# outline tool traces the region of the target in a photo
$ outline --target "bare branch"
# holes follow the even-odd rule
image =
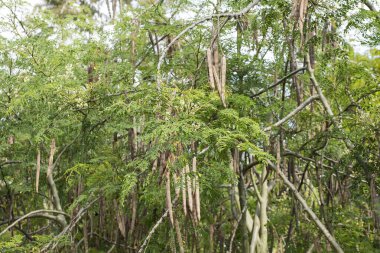
[[[20,161],[13,161],[9,160],[11,161],[6,161],[0,164],[0,167],[7,165],[16,164],[23,163]]]
[[[273,127],[277,127],[281,125],[298,113],[300,111],[306,107],[309,104],[315,100],[320,98],[320,96],[319,95],[315,95],[310,97],[301,104],[286,116],[284,118],[277,122],[272,126],[265,128],[264,131],[268,131],[272,129]]]
[[[91,207],[93,203],[94,203],[100,198],[98,197],[97,197],[79,210],[77,214],[70,222],[55,238],[56,239],[61,237],[68,233],[70,233],[76,225],[86,213],[87,209]],[[52,250],[58,245],[58,241],[56,240],[54,240],[52,241],[46,245],[44,247],[41,251],[42,252],[49,252],[47,251]]]
[[[293,156],[298,158],[302,160],[310,162],[315,163],[315,160],[311,158],[307,157],[305,157],[301,155],[298,153],[288,150],[286,150],[286,153],[285,151],[284,156]],[[328,165],[322,164],[321,165],[321,166],[331,169],[333,169],[333,167]]]
[[[292,191],[297,199],[301,204],[306,211],[327,239],[335,249],[338,253],[342,253],[344,252],[336,240],[331,234],[325,226],[319,219],[317,216],[310,207],[309,207],[304,199],[293,184],[289,181],[287,177],[281,170],[277,170],[277,167],[277,166],[270,161],[268,159],[268,164],[272,169],[276,170],[285,183]]]
[[[261,90],[255,94],[254,94],[249,97],[254,98],[264,93],[270,89],[271,89],[277,86],[285,81],[290,77],[291,77],[301,71],[306,70],[306,67],[305,67],[298,69],[290,73],[272,85],[266,88]]]
[[[373,3],[367,0],[363,0],[363,3],[372,11],[377,12],[377,10]]]
[[[146,247],[150,239],[158,227],[168,215],[169,211],[169,209],[166,209],[166,210],[161,217],[152,228],[147,236],[144,241],[142,245],[141,245],[139,250],[138,253],[142,253]],[[178,199],[178,196],[177,195],[173,201],[172,202],[174,206]]]
[[[329,116],[333,119],[334,115],[330,106],[319,85],[316,79],[314,74],[314,70],[311,65],[310,61],[310,57],[309,53],[306,53],[306,59],[307,67],[310,77],[310,79],[314,87],[315,87],[320,98],[322,103],[326,110]],[[333,121],[334,123],[335,125],[335,121]]]
[[[248,205],[245,205],[239,216],[236,224],[233,231],[230,241],[228,253],[231,253],[232,252],[233,244],[234,239],[240,222],[243,216],[244,215],[246,214],[247,206]],[[244,226],[246,225],[244,224],[243,224]]]
[[[53,210],[48,210],[43,209],[39,210],[36,210],[31,212],[27,214],[22,216],[15,221],[11,224],[5,229],[0,233],[0,237],[10,229],[16,225],[21,221],[27,218],[32,217],[42,217],[57,221],[58,222],[62,225],[60,220],[58,220],[56,216],[49,215],[46,213],[53,213],[63,215],[70,217],[67,213],[61,211]]]

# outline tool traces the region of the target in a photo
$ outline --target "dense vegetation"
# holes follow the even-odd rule
[[[52,0],[36,8],[31,15],[22,14],[23,3],[12,0],[0,0],[3,16],[0,23],[0,252],[328,252],[380,252],[380,199],[379,195],[380,141],[380,51],[374,47],[380,43],[380,16],[375,2],[352,0],[260,0],[248,1],[124,0],[87,1]],[[349,44],[352,37],[372,49],[361,55]]]

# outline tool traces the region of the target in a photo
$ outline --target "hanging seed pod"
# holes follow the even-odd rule
[[[170,222],[173,227],[174,224],[173,212],[172,207],[171,198],[170,181],[170,171],[167,167],[166,172],[166,206],[168,210]]]
[[[37,166],[36,171],[36,191],[38,194],[39,185],[40,169],[40,164],[41,166],[40,159],[41,157],[40,150],[39,148],[37,151],[37,157],[36,168]]]
[[[212,62],[213,62],[211,49],[207,49],[207,60],[208,68],[209,78],[210,86],[212,90],[215,90],[215,84],[213,72],[213,66]]]
[[[187,198],[186,193],[187,189],[186,184],[186,173],[185,166],[182,170],[181,181],[182,198],[182,202],[183,206],[184,215],[187,216]]]
[[[226,57],[224,56],[222,57],[221,70],[221,99],[224,106],[225,108],[226,106],[225,97],[225,93],[226,77]]]
[[[189,209],[192,214],[193,211],[193,204],[192,187],[191,180],[189,176],[188,175],[190,171],[189,165],[186,165],[185,170],[186,174],[187,187],[188,203]]]
[[[199,183],[199,179],[197,173],[197,162],[196,157],[193,157],[192,162],[192,169],[195,175],[194,176],[194,181],[195,195],[194,193],[195,198],[196,216],[198,221],[200,221],[201,216],[200,207],[200,196]]]

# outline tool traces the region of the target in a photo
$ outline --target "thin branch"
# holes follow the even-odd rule
[[[310,57],[309,53],[306,53],[306,59],[307,67],[310,77],[310,79],[313,85],[316,89],[319,96],[324,107],[330,117],[333,118],[334,116],[334,115],[330,106],[319,85],[319,84],[316,79],[314,74],[314,70],[311,65],[310,61]],[[335,121],[333,121],[334,123],[335,125]]]
[[[284,182],[292,191],[297,199],[301,204],[305,210],[309,215],[318,227],[338,253],[344,253],[344,252],[336,240],[331,234],[325,226],[319,219],[317,216],[309,206],[293,184],[289,181],[287,177],[281,170],[277,170],[277,167],[276,165],[271,162],[271,161],[267,160],[268,164],[272,169],[276,170]]]
[[[243,168],[243,174],[245,174],[252,168],[257,165],[261,163],[260,161],[256,160],[251,163],[247,165]],[[255,173],[257,173],[256,171]]]
[[[281,125],[298,113],[300,111],[306,107],[309,104],[315,100],[320,98],[320,96],[319,95],[315,95],[310,97],[301,104],[286,116],[284,118],[277,122],[272,126],[265,128],[264,131],[268,131],[272,129],[273,127],[277,127]]]
[[[287,156],[293,156],[303,160],[306,161],[315,163],[315,160],[311,158],[307,157],[305,157],[301,155],[298,153],[288,150],[286,150],[286,152],[282,155]],[[334,169],[333,167],[328,165],[323,164],[319,164],[322,166],[330,169]]]
[[[169,211],[169,209],[166,209],[166,210],[159,220],[156,223],[152,228],[147,236],[144,241],[142,245],[141,245],[139,250],[138,253],[142,253],[146,247],[150,239],[158,227],[164,220],[168,215]],[[178,199],[178,196],[176,196],[172,202],[173,204],[174,206]]]
[[[298,69],[290,73],[272,85],[266,88],[261,90],[255,94],[254,94],[249,97],[254,98],[264,93],[270,89],[271,89],[277,86],[285,81],[290,77],[291,77],[301,71],[306,70],[306,67],[305,67]]]
[[[67,149],[69,147],[79,138],[80,134],[78,134],[70,143],[66,145],[58,155],[53,164],[53,170],[56,167],[60,159],[63,154]]]
[[[56,219],[56,216],[47,215],[46,213],[52,213],[64,215],[70,217],[67,213],[61,211],[53,210],[42,209],[40,210],[36,210],[24,215],[19,218],[0,233],[0,237],[1,236],[7,232],[10,229],[16,225],[21,221],[27,218],[32,217],[42,217],[58,221],[58,222],[60,221]]]
[[[263,199],[259,190],[257,187],[257,185],[253,179],[252,182],[252,183],[254,187],[254,190],[260,203],[264,202],[263,201]]]
[[[230,241],[228,253],[231,253],[232,251],[233,243],[238,227],[243,215],[246,214],[247,206],[248,205],[245,205],[242,211],[239,216],[236,224],[233,231]],[[244,224],[243,224],[244,226],[246,225]]]
[[[91,207],[93,203],[94,203],[100,198],[98,197],[97,197],[79,210],[77,214],[63,230],[53,239],[56,239],[51,241],[51,242],[44,246],[44,248],[40,251],[43,252],[48,252],[49,250],[53,250],[58,244],[59,243],[57,239],[65,235],[66,234],[71,232],[76,225],[81,219],[84,215],[86,213],[87,209]]]
[[[20,161],[6,161],[2,163],[1,162],[0,167],[7,165],[16,164],[23,163]]]

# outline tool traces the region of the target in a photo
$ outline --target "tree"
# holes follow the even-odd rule
[[[102,252],[306,252],[345,251],[374,252],[380,248],[380,219],[378,181],[380,155],[378,83],[380,74],[378,52],[374,47],[369,55],[356,54],[344,32],[355,31],[362,35],[362,42],[371,45],[378,43],[378,12],[371,2],[343,1],[218,1],[214,3],[207,1],[106,1],[108,18],[91,2],[52,1],[29,16],[20,16],[21,3],[0,1],[9,15],[1,20],[1,27],[13,36],[0,37],[0,136],[0,176],[1,250],[8,252],[89,252],[95,250]]]

